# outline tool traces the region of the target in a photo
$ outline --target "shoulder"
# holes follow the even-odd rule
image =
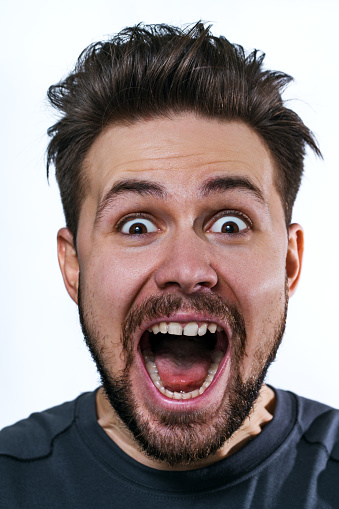
[[[50,453],[54,440],[71,427],[75,419],[76,407],[78,401],[83,395],[73,401],[67,402],[39,413],[34,413],[26,419],[22,420],[11,426],[4,428],[0,431],[0,456],[10,457],[22,460],[28,460],[46,456]]]
[[[338,462],[339,460],[339,410],[318,402],[296,395],[292,393],[288,393],[295,401],[297,408],[297,423],[300,429],[302,440],[311,446],[316,446],[325,452],[328,458]]]
[[[328,454],[330,458],[339,461],[339,410],[304,398],[299,398],[299,415],[300,423],[303,429],[303,437],[308,443],[321,446]]]

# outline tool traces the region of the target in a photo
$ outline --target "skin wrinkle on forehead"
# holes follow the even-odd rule
[[[158,183],[150,182],[146,180],[130,179],[121,179],[113,184],[111,188],[105,195],[98,205],[94,224],[97,224],[104,213],[106,208],[113,206],[119,196],[125,196],[130,193],[140,195],[146,195],[166,199],[169,195],[164,186]],[[259,187],[252,183],[249,178],[245,177],[220,176],[216,176],[208,179],[200,185],[200,196],[205,197],[211,194],[222,193],[231,190],[242,190],[254,197],[260,204],[267,205],[263,194]]]
[[[190,140],[186,140],[185,133],[187,129],[194,129],[195,115],[178,115],[179,124],[179,131],[185,125],[182,138],[178,139],[175,133],[169,132],[162,135],[162,127],[166,124],[166,120],[160,118],[144,122],[147,131],[150,125],[156,125],[156,129],[147,137],[143,132],[139,133],[137,147],[132,144],[133,152],[130,152],[130,132],[139,129],[139,121],[128,127],[119,125],[111,127],[102,133],[94,142],[84,162],[83,170],[87,172],[87,179],[93,183],[96,178],[92,168],[100,168],[100,173],[107,176],[111,174],[132,173],[159,171],[163,166],[162,161],[166,161],[166,169],[182,172],[181,165],[176,164],[178,159],[183,161],[184,167],[189,159],[191,168],[197,168],[215,166],[215,172],[219,166],[220,171],[231,173],[234,166],[235,174],[239,169],[245,175],[253,172],[251,160],[261,156],[266,157],[267,162],[273,170],[273,184],[281,198],[277,166],[273,156],[264,140],[253,131],[252,138],[243,153],[243,147],[239,150],[238,143],[232,132],[228,132],[226,141],[228,148],[227,161],[214,151],[214,138],[207,128],[204,133],[204,142],[206,139],[206,150],[202,151],[191,145]],[[242,121],[218,122],[221,128],[229,126],[241,131],[250,130]],[[114,168],[109,164],[105,154],[105,145],[110,145],[114,154]],[[105,190],[96,189],[96,201],[100,202],[100,196]],[[251,174],[251,177],[260,185],[260,176]],[[120,156],[128,152],[128,159]],[[85,194],[82,200],[86,200]],[[263,172],[267,168],[262,168]],[[120,149],[116,150],[119,145]]]

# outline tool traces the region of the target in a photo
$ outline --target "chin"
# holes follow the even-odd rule
[[[257,398],[269,366],[274,359],[284,331],[287,306],[277,322],[265,347],[260,350],[261,365],[247,378],[241,376],[247,338],[243,318],[236,309],[224,303],[219,297],[203,296],[187,299],[178,296],[154,297],[150,298],[131,312],[122,326],[121,342],[125,360],[123,371],[114,375],[104,355],[101,338],[92,332],[100,330],[87,320],[94,313],[86,313],[86,306],[79,294],[79,313],[84,336],[100,374],[104,390],[113,409],[132,435],[138,446],[148,457],[174,467],[196,464],[216,453],[241,425],[249,414]]]

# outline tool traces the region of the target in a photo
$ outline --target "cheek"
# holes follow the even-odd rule
[[[271,257],[259,256],[254,260],[245,262],[244,258],[239,266],[239,278],[233,281],[237,289],[237,299],[244,317],[247,332],[246,353],[242,365],[242,373],[245,378],[260,372],[276,342],[277,336],[277,331],[281,329],[284,320],[285,304],[285,293],[286,277],[285,260],[280,252],[275,254],[271,252]]]
[[[83,267],[80,265],[81,276],[91,298],[91,303],[96,309],[98,315],[103,322],[112,321],[118,321],[120,326],[134,301],[138,297],[146,283],[152,273],[152,257],[141,253],[121,251],[119,249],[107,250],[98,248],[97,253],[94,253]]]
[[[276,322],[280,320],[285,307],[285,293],[286,273],[284,251],[284,247],[276,250],[266,250],[269,255],[253,250],[250,252],[245,252],[239,256],[235,257],[229,265],[227,270],[220,268],[220,270],[223,274],[224,283],[230,288],[236,303],[243,315],[245,320],[248,337],[248,346],[250,350],[254,349],[263,336],[263,328],[264,326],[271,330]]]
[[[247,248],[235,250],[226,254],[219,253],[218,271],[224,281],[231,286],[240,306],[245,308],[258,307],[263,301],[267,306],[270,297],[276,295],[277,289],[281,289],[281,285],[285,284],[286,267],[285,244],[277,246],[267,245],[263,247],[257,245]]]

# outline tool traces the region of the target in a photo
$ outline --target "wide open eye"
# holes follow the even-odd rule
[[[144,218],[135,218],[125,222],[120,231],[124,234],[129,235],[138,235],[156,232],[158,229],[151,221]]]
[[[227,216],[224,216],[216,220],[213,224],[208,230],[209,232],[218,233],[235,234],[247,229],[249,227],[244,220],[236,216],[231,215]]]

